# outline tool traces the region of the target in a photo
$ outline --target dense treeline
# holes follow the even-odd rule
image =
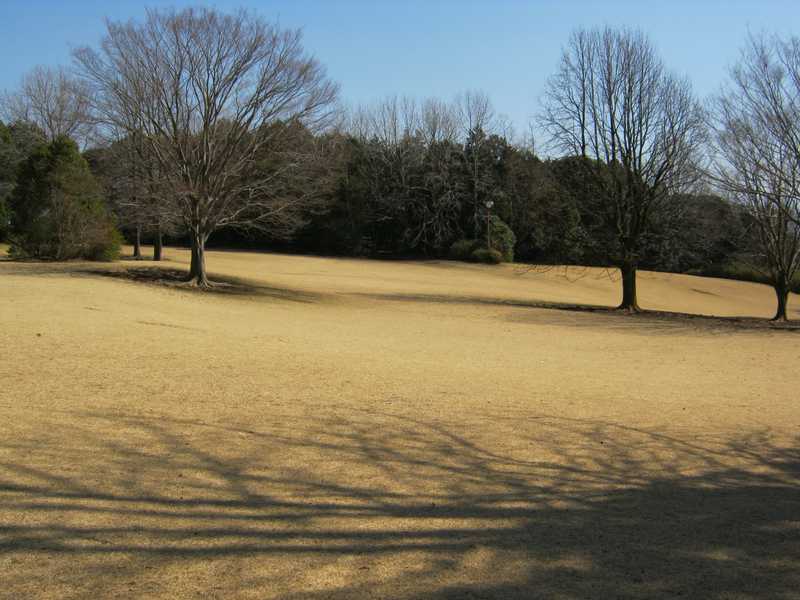
[[[582,174],[579,158],[541,160],[532,150],[514,145],[501,135],[488,136],[480,130],[471,132],[463,143],[443,141],[426,144],[417,136],[405,136],[394,149],[374,140],[345,136],[340,143],[342,170],[325,211],[309,215],[309,223],[298,231],[292,249],[329,254],[394,257],[449,257],[452,246],[465,239],[487,240],[487,215],[509,226],[515,237],[513,256],[518,263],[605,265],[611,234],[596,220],[599,198]],[[661,221],[651,228],[643,242],[642,265],[647,268],[680,272],[721,270],[734,261],[748,242],[744,213],[721,198],[710,194],[681,194],[672,198],[673,210],[669,222]],[[486,208],[486,201],[492,202],[491,211]]]
[[[479,127],[460,140],[455,126],[450,139],[432,139],[421,129],[406,131],[393,143],[373,135],[340,131],[325,134],[331,171],[322,199],[297,216],[296,226],[288,232],[233,230],[219,232],[217,246],[274,247],[295,252],[387,258],[468,258],[455,252],[460,241],[469,240],[487,244],[487,216],[491,213],[493,246],[503,246],[503,226],[513,233],[513,244],[504,258],[526,263],[605,265],[606,234],[595,220],[597,195],[581,173],[580,158],[540,159],[531,148],[513,143],[500,133],[487,134]],[[670,222],[659,223],[648,234],[642,257],[642,267],[668,271],[724,274],[728,268],[739,263],[750,241],[745,212],[718,196],[707,194],[687,194],[674,197],[675,211]],[[163,236],[180,243],[189,243],[180,225],[159,209],[159,196],[166,191],[153,187],[153,179],[136,172],[149,169],[124,140],[105,147],[95,147],[83,153],[97,181],[104,189],[104,198],[130,243],[145,241],[160,249]],[[0,150],[4,158],[1,176],[2,210],[10,211],[12,184],[21,165],[38,150],[46,148],[45,136],[33,125],[19,123],[0,129]],[[84,182],[90,193],[95,183]]]
[[[779,318],[786,318],[786,301],[800,265],[797,123],[800,119],[800,41],[751,38],[727,88],[705,108],[694,96],[688,82],[669,72],[644,34],[624,29],[576,30],[546,88],[537,124],[550,143],[544,156],[514,136],[484,93],[468,92],[451,102],[392,97],[370,106],[341,111],[337,103],[338,89],[319,62],[303,50],[299,32],[286,30],[243,11],[229,15],[211,9],[151,11],[143,22],[110,23],[101,47],[75,50],[75,70],[36,68],[2,104],[7,125],[0,124],[0,238],[10,240],[13,254],[42,258],[113,258],[119,246],[118,226],[141,256],[141,242],[151,241],[158,261],[164,239],[191,245],[190,281],[207,287],[204,253],[207,243],[349,256],[446,258],[487,262],[513,261],[543,265],[576,264],[618,269],[622,283],[622,309],[637,310],[636,271],[640,268],[758,279],[776,288]]]

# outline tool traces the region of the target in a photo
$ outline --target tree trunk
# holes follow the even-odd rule
[[[207,277],[205,262],[204,247],[206,236],[196,231],[192,232],[192,242],[190,272],[189,281],[199,287],[210,287],[210,283]]]
[[[788,285],[782,284],[776,284],[774,287],[777,299],[777,310],[775,315],[772,320],[775,321],[787,321],[788,319],[787,313],[789,289],[788,290]]]
[[[153,261],[162,261],[163,243],[163,238],[160,224],[157,224],[155,236],[154,240],[153,253]]]
[[[632,262],[624,262],[620,267],[622,278],[622,301],[618,308],[624,310],[631,312],[638,312],[641,310],[638,304],[636,285],[636,265]]]
[[[134,244],[134,251],[133,258],[137,260],[142,260],[141,243],[141,226],[137,223]]]

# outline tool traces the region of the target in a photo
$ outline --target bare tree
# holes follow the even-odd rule
[[[479,91],[467,91],[457,96],[455,103],[456,108],[463,135],[467,137],[471,132],[479,129],[487,133],[494,132],[497,116],[490,98],[485,92]]]
[[[686,80],[680,79],[667,72],[649,40],[642,33],[605,28],[574,33],[563,52],[558,71],[548,81],[541,122],[556,150],[586,159],[580,162],[602,193],[598,217],[613,234],[615,242],[608,250],[608,261],[622,273],[622,309],[637,311],[636,274],[641,252],[640,244],[652,221],[664,212],[672,194],[692,185],[699,176],[700,151],[705,141],[703,113]]]
[[[435,99],[427,99],[421,102],[407,97],[390,96],[378,102],[352,110],[347,120],[348,132],[358,143],[360,155],[359,175],[367,185],[370,201],[379,230],[396,229],[405,246],[428,252],[436,252],[453,237],[457,228],[461,201],[456,169],[450,168],[457,163],[453,156],[461,154],[459,122],[457,106]],[[370,245],[374,242],[369,237],[366,242]]]
[[[143,136],[171,188],[175,209],[189,231],[192,242],[191,280],[199,286],[208,286],[204,255],[205,244],[212,232],[221,227],[288,228],[299,222],[298,213],[313,194],[309,189],[301,193],[287,178],[295,178],[302,167],[299,154],[286,152],[288,139],[302,130],[316,130],[325,125],[337,96],[337,86],[327,79],[324,68],[302,49],[300,32],[285,30],[244,11],[229,15],[203,8],[148,12],[145,22],[107,23],[107,32],[99,50],[84,48],[74,54],[81,74],[93,87],[96,114],[106,123]],[[270,160],[282,152],[283,160]]]
[[[351,133],[363,143],[370,145],[367,157],[367,168],[365,174],[374,200],[386,219],[392,219],[403,211],[405,204],[411,200],[415,185],[414,176],[422,159],[421,144],[417,138],[420,122],[420,112],[414,99],[391,96],[369,106],[362,106],[357,109],[351,122],[354,127]]]
[[[751,37],[738,64],[731,69],[731,82],[716,102],[715,123],[717,156],[714,165],[715,180],[725,193],[745,207],[752,218],[761,250],[754,265],[764,271],[775,291],[777,299],[776,320],[786,320],[788,297],[792,282],[800,267],[800,38],[783,41],[777,38]]]
[[[90,102],[88,87],[80,80],[70,75],[65,69],[38,66],[23,76],[19,90],[4,96],[2,104],[4,116],[8,121],[24,121],[32,123],[41,129],[50,141],[60,136],[67,136],[77,141],[81,146],[85,147],[91,135],[92,123],[89,110]]]
[[[487,94],[480,91],[468,91],[456,97],[455,105],[464,142],[464,156],[469,178],[472,219],[475,235],[482,228],[481,219],[485,222],[488,218],[488,208],[484,208],[488,193],[487,176],[485,162],[481,160],[484,147],[487,143],[490,135],[496,132],[501,123]]]
[[[112,206],[122,227],[133,232],[134,240],[134,258],[142,259],[141,246],[143,235],[150,237],[153,243],[153,261],[162,260],[164,234],[175,233],[179,228],[174,209],[174,205],[170,200],[170,185],[161,176],[159,165],[141,135],[122,132],[104,147],[94,148],[87,153],[95,173],[103,183],[108,201]]]
[[[424,140],[427,145],[443,142],[455,143],[459,136],[459,124],[457,112],[453,106],[441,100],[434,98],[428,98],[421,103],[419,130]]]

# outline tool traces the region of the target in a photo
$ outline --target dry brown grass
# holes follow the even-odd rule
[[[0,376],[0,596],[11,598],[564,598],[609,597],[791,598],[800,590],[800,462],[797,331],[741,327],[728,321],[538,309],[540,302],[614,305],[619,285],[596,274],[568,284],[560,273],[518,275],[513,268],[437,263],[387,263],[210,251],[208,267],[229,285],[218,294],[193,293],[176,285],[151,285],[98,274],[154,267],[125,261],[115,265],[0,263]],[[773,313],[773,294],[764,286],[701,278],[644,273],[640,298],[646,309],[763,318]],[[185,268],[187,252],[168,249],[166,268]]]

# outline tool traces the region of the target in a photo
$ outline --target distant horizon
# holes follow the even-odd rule
[[[14,91],[24,73],[38,65],[71,65],[71,48],[98,44],[105,30],[104,20],[142,19],[146,8],[210,6],[229,12],[242,7],[284,27],[303,29],[303,46],[325,65],[331,78],[341,85],[341,101],[346,105],[369,104],[394,95],[423,99],[431,96],[449,101],[463,91],[478,90],[488,93],[497,112],[510,120],[518,139],[527,135],[548,77],[555,71],[562,48],[575,28],[609,25],[637,28],[650,37],[669,70],[689,78],[698,97],[707,98],[722,85],[749,32],[787,35],[800,31],[800,12],[792,1],[776,0],[765,2],[723,1],[692,2],[681,0],[656,7],[628,0],[596,4],[589,2],[495,2],[367,2],[358,0],[289,2],[276,0],[249,2],[222,0],[215,2],[137,2],[125,0],[109,5],[99,0],[65,3],[46,0],[6,0],[0,11],[0,52],[8,58],[0,75],[0,91]]]

